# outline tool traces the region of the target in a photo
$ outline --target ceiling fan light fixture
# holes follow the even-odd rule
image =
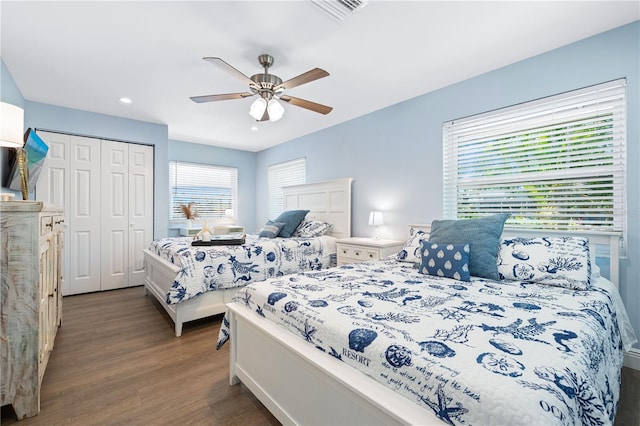
[[[284,109],[282,105],[277,100],[272,98],[268,103],[267,110],[269,117],[270,121],[274,122],[280,120],[284,113]]]
[[[263,117],[265,109],[267,108],[267,104],[266,100],[262,98],[258,98],[251,105],[249,113],[254,119],[259,120]]]

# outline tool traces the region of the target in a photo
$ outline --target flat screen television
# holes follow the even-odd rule
[[[49,148],[45,142],[39,137],[33,129],[29,128],[24,135],[24,148],[27,154],[27,168],[29,172],[28,184],[29,194],[35,190],[36,183],[41,172]],[[19,169],[17,155],[14,155],[11,161],[12,165],[8,188],[18,191],[21,191]]]

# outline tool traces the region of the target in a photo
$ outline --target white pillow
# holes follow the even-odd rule
[[[410,236],[406,243],[404,248],[396,255],[398,261],[406,262],[410,262],[418,264],[422,263],[421,262],[421,256],[420,252],[421,246],[421,241],[423,240],[427,241],[429,238],[429,233],[412,227],[410,229]]]
[[[315,219],[304,219],[300,225],[295,230],[292,235],[294,237],[309,238],[318,237],[324,235],[332,226],[332,224]]]
[[[500,246],[498,270],[501,278],[509,280],[533,282],[578,290],[585,290],[591,287],[591,262],[588,239],[580,237],[540,237],[536,238],[521,238],[503,239]]]

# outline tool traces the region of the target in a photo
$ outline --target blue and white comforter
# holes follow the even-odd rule
[[[635,343],[622,340],[618,325],[629,321],[617,291],[610,282],[600,279],[591,290],[582,291],[511,281],[498,282],[477,279],[467,282],[419,274],[411,265],[388,259],[287,276],[248,286],[238,292],[234,300],[288,329],[320,350],[354,367],[434,413],[448,425],[604,425],[613,423],[618,403],[623,347]],[[226,317],[219,333],[218,348],[230,337]]]
[[[149,247],[150,251],[180,267],[179,271],[166,297],[166,303],[173,304],[184,301],[208,291],[239,287],[248,283],[308,270],[316,270],[325,269],[335,265],[335,238],[327,236],[312,238],[260,238],[256,235],[247,234],[243,245],[218,246],[191,246],[192,237],[166,238],[153,241]]]

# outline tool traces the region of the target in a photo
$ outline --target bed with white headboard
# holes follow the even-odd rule
[[[229,305],[226,321],[221,328],[218,345],[230,344],[230,383],[243,382],[282,424],[347,424],[351,425],[396,424],[580,424],[583,416],[604,417],[611,424],[617,403],[617,389],[622,357],[618,339],[626,346],[633,343],[633,331],[625,330],[629,323],[617,290],[619,234],[560,233],[505,229],[500,240],[574,236],[588,238],[589,250],[607,253],[601,258],[608,260],[609,279],[592,276],[601,290],[593,292],[597,302],[565,289],[516,282],[472,280],[470,284],[439,277],[425,277],[394,257],[295,277],[296,287],[265,281],[258,290],[247,285]],[[439,310],[428,312],[428,320],[418,323],[422,341],[418,347],[407,333],[398,335],[394,321],[416,321],[422,311],[437,305]],[[590,405],[590,390],[572,382],[594,375],[608,372],[597,379],[606,403],[596,409]],[[299,289],[315,285],[316,291],[310,298],[329,301],[300,313],[309,295]],[[490,299],[466,299],[465,292],[480,285]],[[580,350],[595,365],[588,367],[578,356],[564,364],[567,353]],[[477,314],[479,319],[472,323],[457,322],[452,315],[457,309],[462,322],[464,314]],[[608,356],[589,358],[594,350],[582,350],[582,344],[592,349],[608,346]],[[399,296],[403,305],[416,304],[413,311],[395,310],[392,298]],[[333,328],[325,332],[323,326],[350,323],[351,333]],[[519,382],[523,384],[525,391],[501,388],[504,382]],[[418,231],[429,233],[430,225],[411,225],[412,236]],[[578,336],[581,322],[589,330],[589,337]],[[284,317],[295,329],[286,329],[276,316]],[[261,298],[270,292],[277,291],[278,301]],[[585,375],[568,377],[567,366]],[[420,369],[415,363],[426,356],[427,367]],[[445,364],[458,358],[469,358],[464,364]],[[270,309],[266,316],[255,314],[263,306]],[[594,312],[596,305],[607,315],[607,319]],[[366,333],[362,329],[377,329],[377,337]],[[422,293],[424,287],[433,287],[437,293]],[[369,364],[379,364],[378,370],[367,371]],[[424,380],[422,393],[416,385],[418,380]],[[567,306],[560,306],[560,298],[568,299]],[[343,314],[335,323],[336,310]],[[377,276],[388,267],[387,276]],[[502,321],[501,314],[510,314]],[[443,324],[446,315],[451,321]]]
[[[237,291],[238,287],[230,288],[223,288],[212,291],[208,291],[178,303],[168,304],[167,300],[177,276],[181,271],[181,267],[168,260],[169,255],[162,257],[150,249],[144,249],[145,271],[145,294],[150,294],[157,298],[160,303],[175,323],[175,337],[181,336],[183,323],[225,312],[226,305]],[[284,210],[309,210],[307,217],[331,223],[331,227],[327,233],[320,238],[324,240],[332,240],[351,236],[351,189],[352,177],[321,182],[284,187]],[[335,259],[335,242],[328,241],[324,246],[324,258],[332,254]],[[161,242],[157,240],[151,245],[156,247]],[[333,253],[325,252],[331,248]]]

